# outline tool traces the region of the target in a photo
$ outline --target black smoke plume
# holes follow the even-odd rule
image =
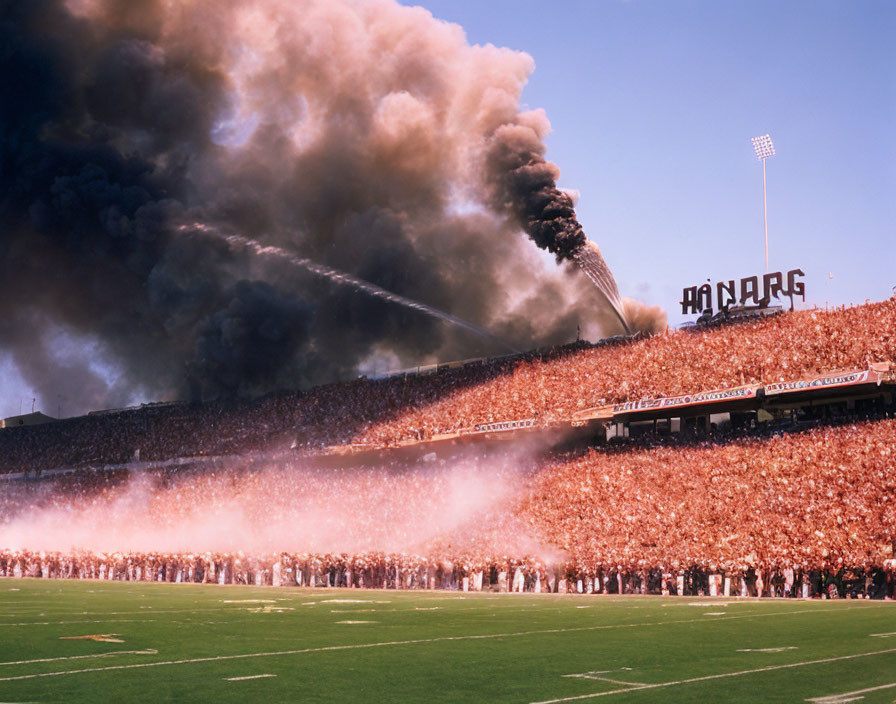
[[[51,409],[60,395],[68,413],[141,399],[251,394],[345,377],[369,366],[400,366],[504,351],[475,336],[423,314],[296,271],[285,263],[252,256],[213,233],[232,233],[283,249],[490,329],[520,348],[571,340],[579,323],[590,336],[600,335],[600,300],[570,267],[548,269],[519,235],[519,223],[562,259],[583,239],[568,198],[556,189],[554,168],[541,158],[548,123],[541,113],[520,113],[519,98],[533,62],[522,52],[468,45],[460,27],[437,21],[424,10],[382,0],[360,3],[324,0],[193,0],[175,5],[149,0],[0,0],[0,347]]]
[[[577,219],[571,197],[557,188],[559,168],[544,159],[545,147],[536,130],[526,125],[504,125],[495,132],[489,161],[496,190],[497,204],[511,213],[539,247],[556,255],[558,261],[569,260],[584,246],[586,239],[583,229]]]

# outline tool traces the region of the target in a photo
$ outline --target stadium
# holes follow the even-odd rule
[[[545,158],[549,126],[542,111],[526,109],[521,94],[533,68],[529,55],[469,42],[459,26],[389,0],[246,4],[52,1],[3,7],[3,155],[14,168],[0,167],[0,370],[34,384],[32,403],[0,421],[0,699],[11,702],[176,701],[481,701],[544,704],[592,700],[892,702],[896,693],[896,296],[829,305],[804,289],[802,269],[770,273],[759,276],[685,288],[679,306],[698,320],[670,325],[663,307],[623,297],[599,247],[584,235],[573,194],[558,185],[559,169]],[[770,139],[755,150],[762,163],[775,154]],[[76,413],[60,412],[69,396],[80,398]]]

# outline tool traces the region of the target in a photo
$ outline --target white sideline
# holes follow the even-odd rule
[[[686,623],[708,623],[705,618],[696,618],[629,624],[613,624],[568,628],[548,629],[505,633],[439,637],[435,638],[329,646],[293,650],[214,656],[171,661],[162,661],[80,669],[4,677],[0,678],[0,682],[70,675],[93,672],[198,663],[240,659],[294,655],[319,652],[338,651],[404,645],[472,640],[482,640],[558,633],[581,632],[616,629],[659,626]],[[723,621],[809,613],[816,613],[817,609],[802,609],[791,611],[779,611],[761,614],[745,614],[715,619],[710,623],[716,624]]]
[[[155,622],[157,619],[103,619],[99,620],[60,621],[31,622],[11,623],[0,624],[0,627],[22,627],[33,626],[60,625],[83,624],[118,623],[140,623]]]
[[[531,704],[556,704],[621,694],[640,690],[662,688],[692,683],[778,670],[789,669],[818,664],[823,664],[884,654],[896,653],[896,648],[885,650],[840,656],[809,661],[769,666],[747,670],[710,675],[668,682],[635,686],[625,689],[606,691],[528,703]],[[896,686],[896,683],[885,686],[887,687]]]
[[[72,656],[65,656],[27,660],[3,662],[0,662],[0,666],[22,665],[55,661],[73,660],[93,658],[101,658],[116,655],[125,655],[129,654],[142,655],[153,655],[158,654],[158,650],[154,649],[146,649],[144,650],[134,650],[112,651],[102,653]]]

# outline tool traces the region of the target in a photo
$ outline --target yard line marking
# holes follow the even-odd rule
[[[220,606],[208,608],[205,607],[192,609],[154,609],[150,606],[145,609],[129,611],[112,612],[100,611],[64,611],[51,614],[55,616],[82,616],[99,615],[103,616],[118,615],[149,615],[173,613],[188,613],[212,611],[220,613],[223,612],[229,613],[239,611],[239,606],[228,607]],[[1,615],[12,616],[17,616],[21,617],[27,615],[20,610],[5,612]],[[46,607],[34,607],[30,610],[46,610]],[[0,623],[0,626],[12,624]]]
[[[896,632],[890,632],[888,633],[882,633],[870,634],[870,637],[892,637],[896,636]]]
[[[832,695],[807,699],[805,701],[817,704],[845,704],[848,702],[858,701],[865,698],[862,696],[854,696],[895,687],[896,687],[896,682],[892,683],[836,695]]]
[[[754,648],[738,649],[737,652],[751,652],[770,653],[774,653],[798,649],[798,646],[786,646],[784,647],[760,648],[752,649]]]
[[[593,680],[597,680],[633,687],[642,687],[646,685],[644,683],[623,681],[601,676],[602,675],[610,673],[614,671],[590,671],[584,673],[561,675],[565,678],[579,678]],[[629,670],[632,668],[624,668],[623,669]]]
[[[754,669],[710,675],[669,682],[650,684],[625,689],[600,692],[535,702],[529,704],[556,704],[627,693],[640,690],[662,688],[697,682],[708,681],[764,672],[795,668],[811,665],[828,663],[878,655],[896,653],[896,648],[885,650],[840,656],[809,661],[769,666]],[[896,686],[896,683],[886,686],[888,687]]]
[[[635,688],[641,688],[647,686],[643,683],[633,682],[628,682],[609,678],[599,677],[590,677],[586,679],[599,680],[614,684],[622,685]]]
[[[439,637],[427,639],[418,639],[318,647],[284,651],[277,651],[204,657],[172,661],[162,661],[43,673],[0,678],[0,682],[44,677],[61,676],[92,672],[187,664],[228,660],[292,655],[383,647],[389,646],[472,640],[486,640],[499,638],[520,637],[558,633],[580,632],[639,627],[647,627],[688,623],[708,623],[704,618],[628,624],[611,624],[581,627],[548,629],[505,633]],[[715,619],[714,624],[723,621],[807,613],[817,613],[816,608],[763,614],[748,614]]]
[[[107,656],[132,654],[139,655],[153,655],[158,654],[158,649],[147,649],[143,650],[132,650],[112,651],[95,654],[71,656],[66,656],[16,661],[0,662],[0,666],[20,665],[58,661],[109,657]]]
[[[239,681],[257,679],[262,678],[266,678],[277,677],[276,674],[265,673],[267,674],[263,674],[248,676],[237,677],[227,678],[223,678],[227,681]]]

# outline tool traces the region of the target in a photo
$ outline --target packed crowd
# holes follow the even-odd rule
[[[830,562],[866,568],[896,557],[896,423],[893,419],[836,426],[820,425],[801,432],[717,441],[696,441],[684,445],[647,440],[638,448],[604,448],[552,461],[539,472],[520,508],[543,528],[545,539],[571,556],[584,570],[594,570],[602,564],[666,564],[673,558],[681,564],[697,564],[708,570],[743,570],[751,566],[770,570],[783,565],[813,569]]]
[[[89,415],[46,425],[0,430],[0,472],[21,472],[39,468],[99,466],[161,460],[189,456],[213,456],[279,448],[312,455],[327,447],[352,444],[386,446],[498,421],[534,418],[539,424],[568,418],[575,412],[595,405],[743,385],[797,379],[810,374],[848,368],[863,368],[875,361],[896,361],[896,296],[883,302],[829,311],[815,310],[790,313],[719,328],[675,331],[612,345],[575,344],[547,351],[483,361],[434,373],[379,380],[362,379],[248,401],[223,400],[199,404],[151,404],[135,409]]]
[[[400,465],[339,469],[315,467],[297,459],[275,468],[250,463],[217,469],[140,472],[79,472],[53,480],[9,482],[0,497],[0,545],[11,547],[0,555],[0,575],[288,585],[550,591],[790,596],[896,597],[896,420],[818,426],[801,432],[713,439],[650,437],[625,445],[544,458],[506,453]]]
[[[534,418],[543,423],[566,419],[576,412],[594,406],[759,383],[784,381],[833,370],[863,368],[876,361],[896,361],[896,296],[884,302],[827,312],[820,310],[789,313],[719,328],[677,331],[617,346],[590,348],[549,359],[523,359],[485,383],[458,383],[455,389],[444,390],[436,401],[415,402],[398,418],[372,425],[358,434],[356,441],[384,444],[504,420]]]

